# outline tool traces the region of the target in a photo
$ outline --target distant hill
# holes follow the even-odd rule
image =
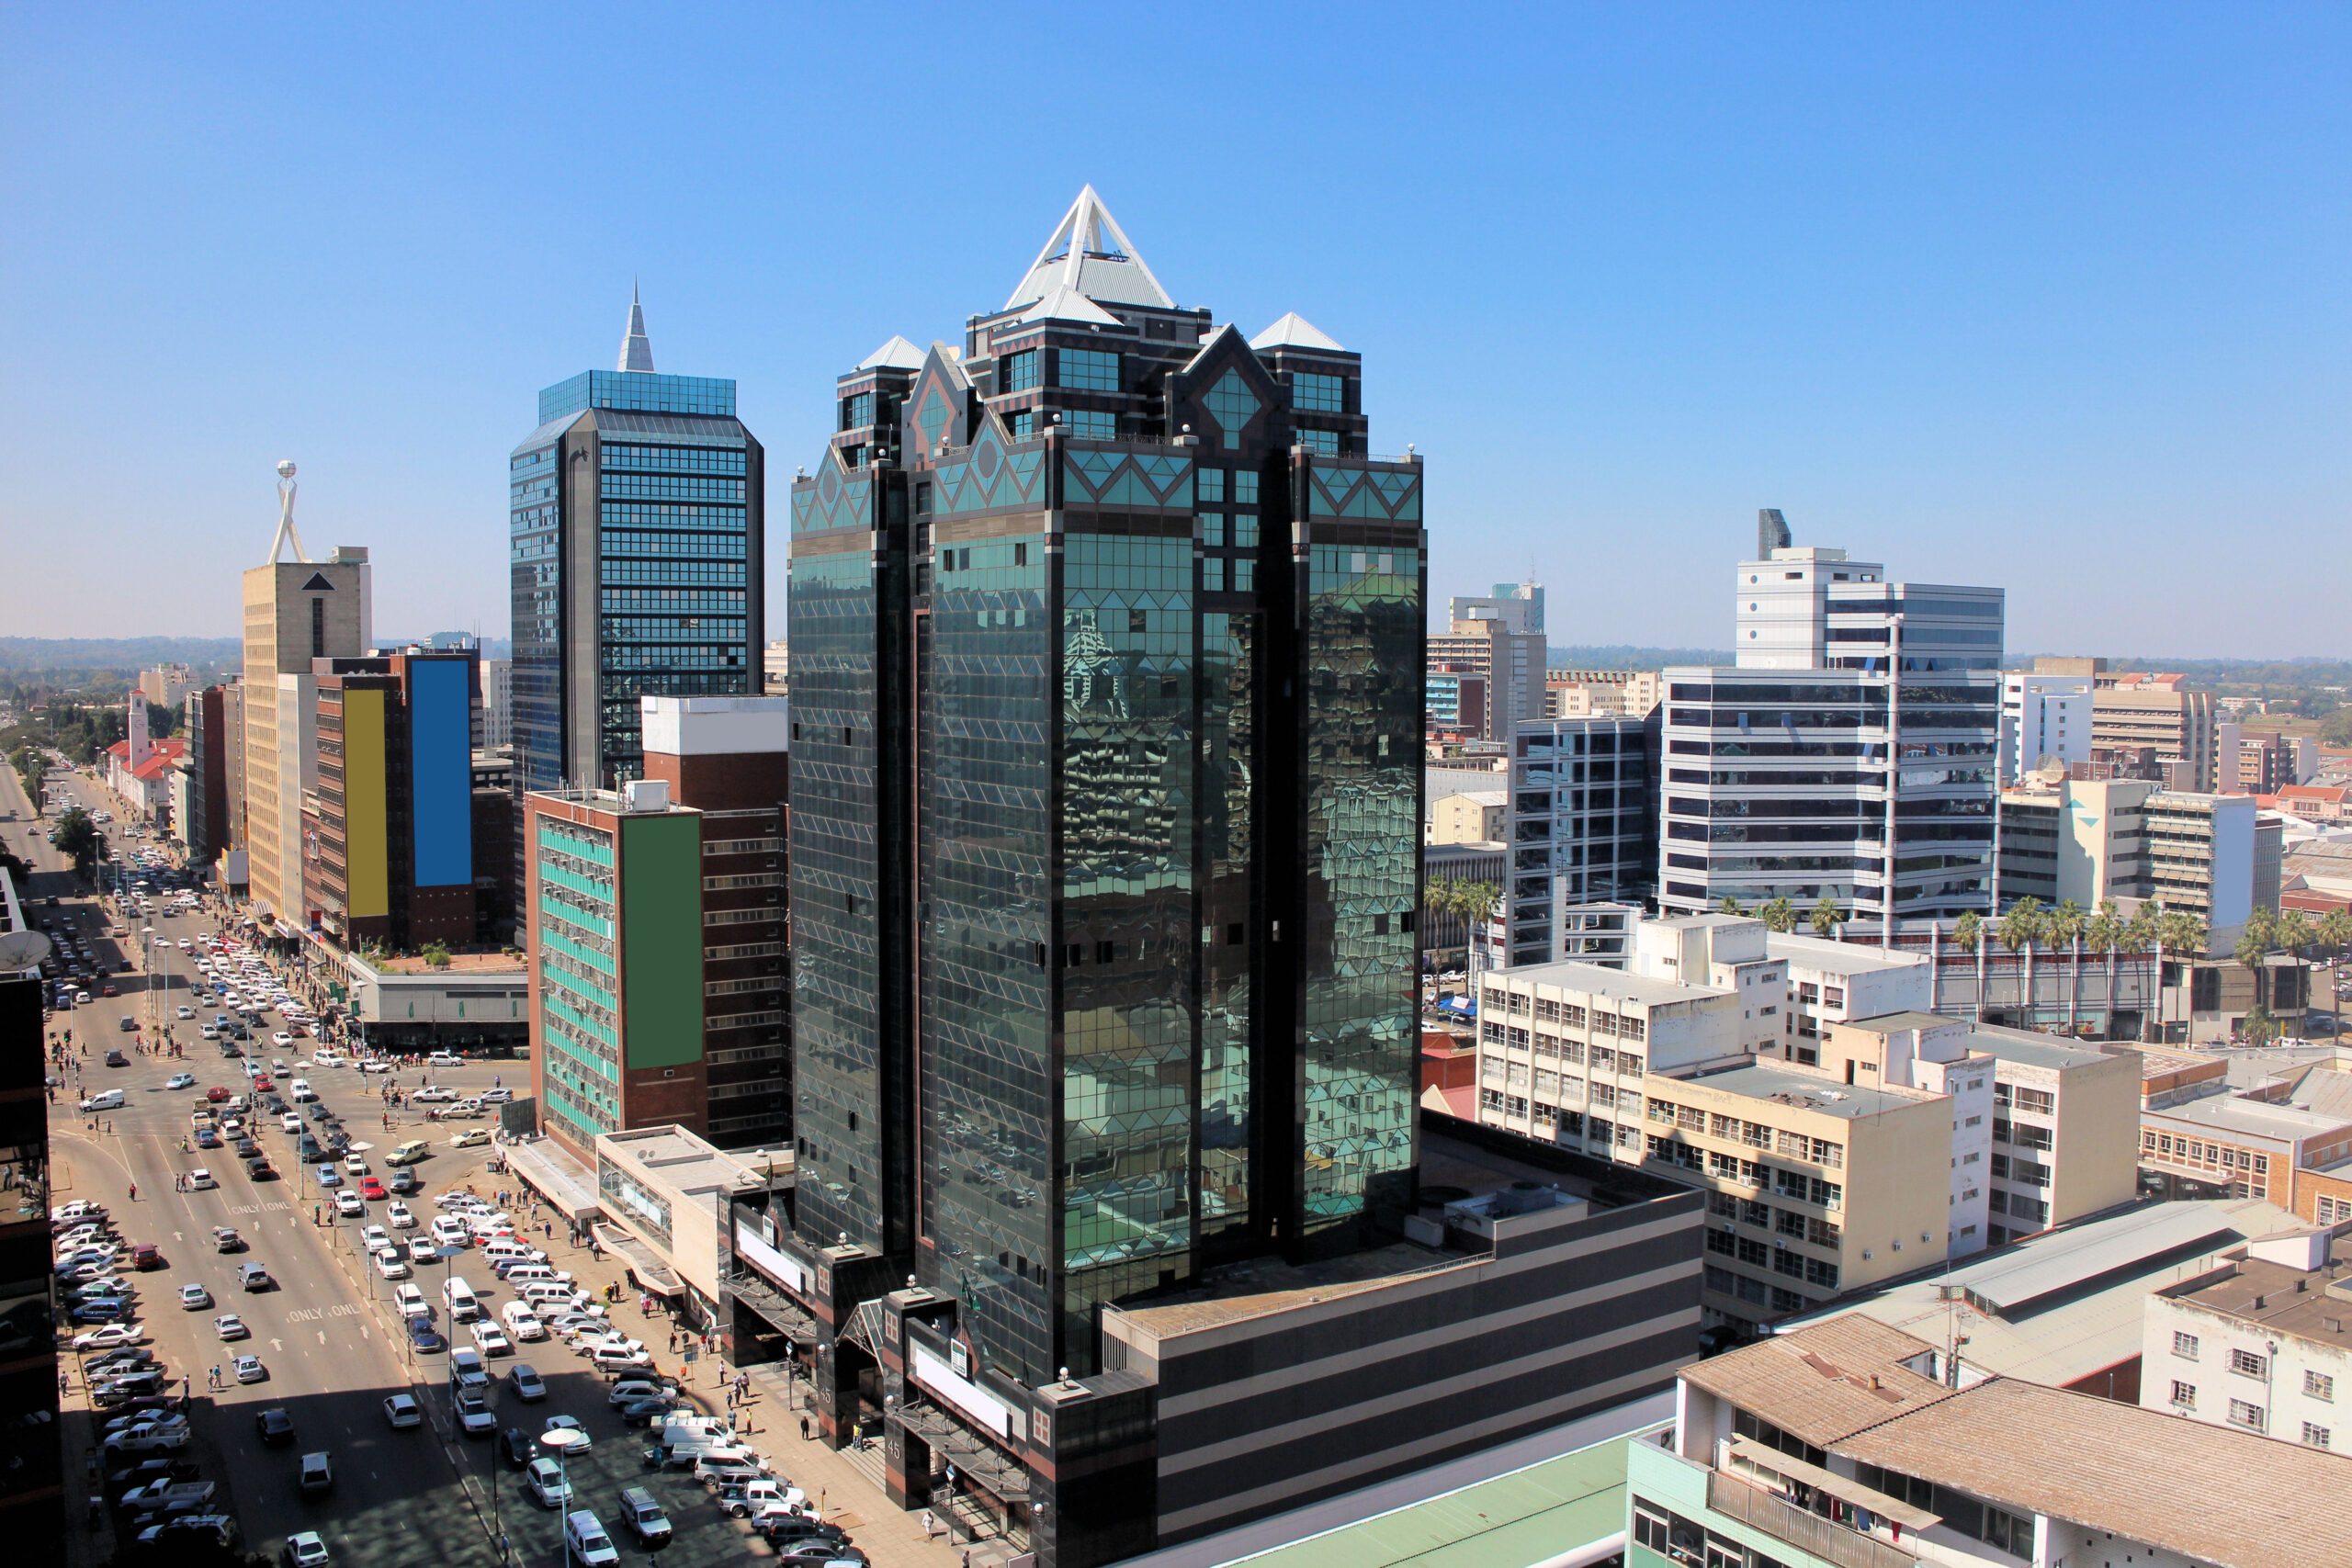
[[[1654,670],[1671,665],[1730,665],[1736,660],[1732,650],[1680,648],[1649,648],[1626,645],[1554,646],[1547,649],[1549,666],[1555,669],[1588,670]]]
[[[0,671],[135,671],[163,663],[184,663],[201,669],[232,666],[242,661],[242,645],[234,638],[134,637],[130,638],[53,638],[0,637]]]

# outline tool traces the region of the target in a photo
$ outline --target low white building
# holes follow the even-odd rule
[[[2352,1445],[2352,1281],[2342,1277],[2345,1255],[2332,1254],[2330,1232],[2311,1230],[2247,1242],[2241,1256],[2153,1294],[2147,1302],[2142,1353],[2141,1405],[2206,1424],[2234,1427],[2316,1450]]]

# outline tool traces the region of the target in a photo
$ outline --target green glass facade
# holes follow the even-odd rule
[[[842,377],[841,405],[876,422],[842,429],[795,491],[790,629],[794,715],[792,858],[800,1236],[820,1247],[846,1233],[953,1298],[983,1360],[1028,1382],[1096,1368],[1095,1308],[1189,1282],[1220,1263],[1376,1246],[1413,1197],[1417,1086],[1413,930],[1418,892],[1424,575],[1419,462],[1364,455],[1358,356],[1330,345],[1256,349],[1202,312],[1101,299],[1121,326],[1039,320],[1022,308],[972,321],[963,351]],[[1329,447],[1318,455],[1293,420],[1292,382],[1302,376]]]

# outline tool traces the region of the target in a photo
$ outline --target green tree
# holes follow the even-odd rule
[[[78,874],[86,878],[91,876],[102,848],[102,835],[85,809],[77,806],[66,811],[58,822],[56,846],[60,852],[72,860]]]
[[[1955,922],[1952,934],[1953,942],[1962,952],[1973,954],[1978,951],[1983,939],[1981,917],[1972,911],[1962,915]]]
[[[1838,928],[1850,917],[1832,899],[1824,895],[1816,903],[1807,917],[1807,920],[1816,935],[1825,938],[1836,937]]]
[[[2069,947],[2086,931],[2089,916],[2077,900],[2068,898],[2062,901],[2048,916],[2044,927],[2052,947]]]
[[[2041,941],[2045,931],[2045,917],[2042,907],[2037,898],[2028,896],[2018,900],[1999,919],[1997,932],[2000,941],[2013,953],[2022,952],[2029,944]]]
[[[1737,917],[1744,916],[1746,912],[1737,898],[1727,895],[1719,900],[1716,911],[1725,915]]]
[[[2125,926],[2114,899],[2101,900],[2084,925],[2083,933],[2086,946],[2094,953],[2108,954],[2121,950]]]
[[[2352,747],[2352,708],[2343,708],[2331,715],[2322,722],[2319,732],[2320,739],[2325,744],[2335,747]]]
[[[2319,921],[2314,934],[2318,942],[2330,949],[2335,957],[2328,976],[2335,1037],[2341,1039],[2341,964],[2347,948],[2352,948],[2352,910],[2340,908],[2330,911]]]
[[[421,956],[429,968],[442,969],[449,967],[452,961],[451,954],[446,944],[438,942],[425,943],[421,950]]]
[[[1756,915],[1771,931],[1786,934],[1793,931],[1798,921],[1798,912],[1792,900],[1784,897],[1776,897],[1758,907]]]

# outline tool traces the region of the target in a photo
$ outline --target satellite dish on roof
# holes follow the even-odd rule
[[[0,973],[34,969],[50,955],[52,944],[45,934],[37,931],[22,930],[0,933]]]
[[[2064,759],[2055,754],[2044,753],[2038,760],[2032,771],[2034,777],[2044,785],[2054,788],[2067,778],[2069,770]]]

